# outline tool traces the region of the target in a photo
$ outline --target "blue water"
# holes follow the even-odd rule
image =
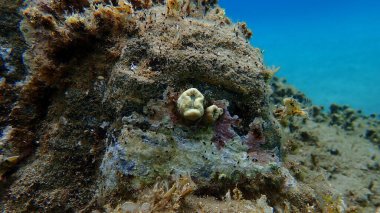
[[[233,21],[246,21],[254,35],[251,41],[252,45],[263,50],[266,64],[282,67],[277,75],[281,77],[286,77],[289,82],[307,94],[312,100],[314,104],[328,106],[332,103],[344,104],[349,105],[357,109],[361,109],[366,113],[380,113],[380,0],[290,0],[285,1],[277,0],[242,0],[238,1],[220,0],[220,5],[226,9],[227,16],[231,17]]]

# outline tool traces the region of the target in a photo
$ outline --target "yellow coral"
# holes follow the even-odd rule
[[[223,113],[223,109],[218,107],[219,106],[213,105],[212,105],[206,108],[205,118],[205,121],[208,123],[214,123]]]
[[[189,120],[194,121],[202,117],[204,113],[204,106],[203,108],[204,97],[201,92],[200,92],[195,88],[190,88],[181,94],[177,101],[177,108],[179,112],[185,119]]]

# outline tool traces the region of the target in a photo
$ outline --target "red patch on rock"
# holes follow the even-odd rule
[[[241,121],[237,115],[231,116],[227,108],[228,106],[228,102],[224,101],[216,101],[214,104],[219,107],[223,108],[224,112],[223,114],[218,120],[215,124],[215,130],[214,135],[212,139],[212,143],[213,141],[219,149],[223,148],[224,147],[226,142],[232,139],[236,136],[236,132],[234,131],[232,127],[241,125],[240,124],[240,120]]]

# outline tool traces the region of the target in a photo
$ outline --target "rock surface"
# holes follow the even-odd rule
[[[28,47],[23,57],[30,72],[27,76],[22,62],[16,78],[2,73],[1,91],[4,95],[0,126],[2,130],[1,147],[2,196],[0,204],[5,211],[27,212],[36,211],[59,212],[91,211],[118,212],[139,211],[143,212],[250,211],[332,212],[347,210],[370,211],[379,206],[379,149],[378,145],[379,121],[375,118],[366,117],[346,107],[332,106],[331,114],[327,114],[318,107],[312,105],[302,93],[275,78],[268,84],[274,72],[264,65],[260,50],[251,46],[248,41],[251,35],[245,24],[232,24],[214,1],[163,1],[134,0],[129,3],[122,1],[58,1],[32,0],[26,2],[21,12],[24,18],[20,25]],[[201,118],[188,120],[183,118],[176,107],[179,94],[190,88],[196,88],[204,95],[204,108],[214,105],[224,111],[214,123]],[[289,96],[298,100],[309,113],[309,117],[288,118],[287,126],[281,126],[275,117],[276,106]],[[19,42],[23,40],[15,26],[19,19],[12,19],[12,22],[0,22],[13,30]],[[22,3],[1,4],[2,11],[16,11]],[[25,45],[18,42],[16,56],[20,59]],[[12,42],[14,38],[4,34],[2,39]],[[18,160],[10,165],[10,159],[16,155]],[[13,85],[15,80],[23,80],[22,84]]]

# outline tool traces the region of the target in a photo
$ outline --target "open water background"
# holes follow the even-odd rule
[[[345,104],[362,110],[367,114],[380,113],[380,0],[285,0],[241,0],[237,1],[227,0],[220,0],[220,5],[226,9],[226,14],[234,21],[246,21],[249,27],[254,33],[251,43],[264,51],[265,62],[269,66],[273,65],[282,67],[276,76],[287,78],[288,82],[294,85],[309,96],[314,104],[321,105],[328,107],[331,103]]]

